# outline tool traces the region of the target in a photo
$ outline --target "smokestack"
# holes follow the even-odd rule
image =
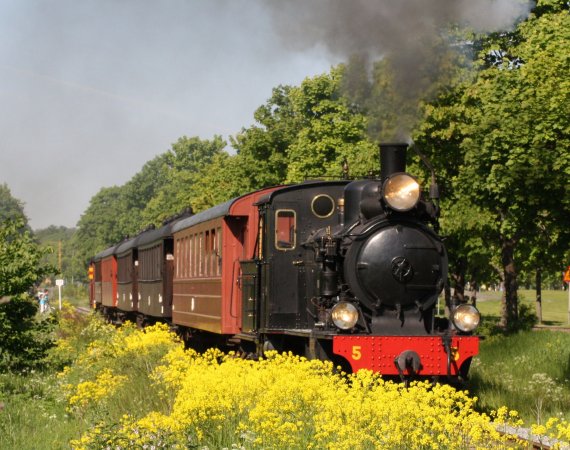
[[[408,147],[408,143],[387,143],[383,144],[380,144],[380,158],[381,180],[384,181],[387,177],[396,172],[405,172],[406,168],[406,152]]]

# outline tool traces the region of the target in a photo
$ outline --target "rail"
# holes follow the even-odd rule
[[[521,440],[529,444],[528,448],[544,450],[556,449],[559,450],[570,450],[570,445],[556,439],[550,438],[543,436],[538,436],[531,433],[530,429],[526,428],[509,426],[501,424],[496,426],[498,432],[504,435],[513,436],[517,439]]]

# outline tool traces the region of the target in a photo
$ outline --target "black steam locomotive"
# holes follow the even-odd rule
[[[450,318],[436,317],[435,306],[447,280],[448,261],[445,246],[437,233],[438,205],[430,198],[425,198],[416,179],[405,172],[407,144],[381,145],[381,178],[353,181],[319,181],[263,189],[229,201],[204,212],[167,224],[160,230],[148,231],[128,242],[104,251],[93,259],[92,302],[112,318],[134,317],[139,323],[160,320],[171,322],[190,344],[203,348],[214,345],[259,355],[268,350],[291,351],[311,358],[328,359],[348,370],[370,369],[385,375],[407,378],[411,376],[466,376],[473,356],[477,354],[479,339],[472,335],[479,322],[479,312],[470,305],[449,305]]]

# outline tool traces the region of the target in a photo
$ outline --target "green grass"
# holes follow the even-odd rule
[[[479,398],[479,407],[486,412],[504,405],[512,409],[517,410],[527,423],[543,422],[549,417],[564,417],[570,421],[570,333],[546,330],[521,332],[508,336],[493,336],[481,342],[480,353],[474,360],[471,370],[469,389],[471,393]]]
[[[3,404],[3,409],[0,413],[0,449],[36,450],[68,449],[70,439],[79,436],[78,422],[70,421],[65,408],[65,404],[55,390],[57,385],[55,375],[35,372],[24,375],[6,374],[0,375],[0,400]]]
[[[526,423],[535,423],[549,417],[564,417],[570,421],[570,326],[568,322],[568,291],[554,290],[544,290],[542,294],[542,322],[540,331],[526,331],[506,336],[500,335],[490,335],[500,318],[502,292],[494,291],[482,291],[477,293],[477,306],[483,318],[480,330],[484,337],[481,342],[479,355],[475,357],[471,369],[468,387],[471,393],[479,398],[479,407],[486,412],[505,406],[518,411]],[[534,313],[536,308],[536,294],[534,290],[518,290],[520,305],[526,305],[529,311]]]
[[[542,292],[542,313],[543,325],[550,326],[557,326],[570,327],[568,323],[568,292],[559,290],[546,290]],[[497,291],[483,291],[478,293],[477,298],[477,307],[485,318],[498,319],[500,315],[500,302],[502,293]],[[536,307],[536,292],[532,290],[519,290],[519,300],[521,304],[527,304],[534,312]]]

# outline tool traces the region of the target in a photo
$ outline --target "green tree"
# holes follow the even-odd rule
[[[461,195],[458,183],[458,177],[463,166],[465,153],[461,145],[466,136],[464,109],[458,106],[471,83],[466,81],[439,95],[437,100],[424,105],[424,118],[414,133],[414,142],[429,159],[436,169],[439,188],[441,195],[441,232],[445,237],[450,260],[450,279],[456,302],[464,302],[464,285],[468,281],[475,285],[497,280],[497,274],[500,270],[500,263],[494,256],[498,238],[490,239],[496,232],[494,215],[467,196]],[[420,173],[424,168],[418,165],[414,173]],[[427,183],[428,175],[426,171],[424,179]]]
[[[85,268],[90,257],[102,250],[119,242],[126,236],[121,226],[121,217],[125,214],[129,214],[125,207],[124,188],[115,186],[110,187],[102,188],[96,195],[92,197],[88,207],[79,220],[77,230],[72,239],[72,245],[76,252],[77,257],[83,262]]]
[[[240,133],[232,142],[237,151],[237,163],[233,168],[236,175],[241,171],[238,179],[247,181],[240,184],[240,188],[248,187],[245,191],[286,182],[297,182],[309,177],[329,176],[339,178],[342,174],[343,161],[348,161],[352,173],[361,175],[377,169],[378,163],[377,149],[366,137],[367,119],[351,107],[348,100],[341,94],[341,82],[345,68],[341,66],[332,69],[330,73],[305,79],[300,86],[292,87],[281,86],[273,90],[271,98],[255,112],[256,124]]]
[[[20,217],[15,220],[6,220],[0,224],[0,370],[19,370],[39,365],[51,343],[46,331],[47,323],[36,321],[37,305],[25,294],[33,285],[53,269],[40,262],[47,250],[42,250],[34,240],[30,231],[26,229],[24,219]]]
[[[193,186],[190,202],[195,213],[207,209],[252,190],[252,180],[247,178],[245,174],[245,168],[240,157],[236,155],[230,155],[224,151],[215,155],[210,165],[202,169]]]
[[[24,203],[12,196],[11,191],[6,183],[0,185],[0,223],[8,219],[16,220],[19,219],[23,219],[24,226],[28,226],[27,222],[28,222],[27,218],[24,212]]]
[[[294,107],[291,96],[292,86],[279,86],[273,89],[270,99],[254,112],[255,125],[241,131],[238,135],[231,139],[231,144],[237,151],[236,160],[231,170],[237,177],[238,183],[236,187],[243,193],[268,186],[281,184],[286,179],[288,164],[288,149],[295,141],[302,127],[301,115]]]
[[[500,52],[500,63],[483,66],[474,83],[457,90],[457,102],[426,109],[426,121],[431,125],[423,127],[423,137],[435,148],[435,143],[444,136],[452,137],[457,148],[451,151],[444,145],[439,159],[447,158],[456,164],[451,180],[456,199],[466,199],[490,217],[486,222],[493,225],[493,232],[486,235],[487,241],[496,244],[500,257],[501,273],[505,286],[503,304],[502,325],[515,326],[518,313],[516,251],[522,251],[521,240],[542,232],[538,226],[546,218],[552,231],[566,225],[570,210],[570,194],[566,186],[570,175],[570,91],[568,47],[570,40],[570,20],[567,9],[562,2],[538,2],[538,9],[548,3],[550,8],[520,24],[516,32],[520,39],[505,52]],[[491,51],[496,53],[497,43],[490,41],[482,52],[483,62]]]
[[[134,236],[141,230],[151,223],[155,221],[154,218],[150,220],[143,214],[149,203],[168,182],[167,173],[167,165],[168,153],[166,152],[161,154],[144,164],[143,168],[132,177],[122,188],[122,193],[124,200],[124,213],[119,216],[120,227],[124,235]]]
[[[367,123],[365,116],[351,110],[346,99],[341,96],[340,90],[343,68],[339,67],[326,74],[303,80],[300,86],[291,90],[291,98],[294,110],[299,116],[302,127],[297,134],[295,141],[289,147],[287,153],[287,170],[286,181],[291,182],[299,182],[306,178],[324,176],[339,178],[342,174],[343,162],[348,160],[352,174],[363,176],[370,171],[378,169],[378,148],[367,139],[366,132]]]
[[[164,219],[192,206],[193,187],[203,172],[212,162],[215,156],[220,154],[226,145],[225,141],[220,136],[216,136],[211,140],[203,140],[197,137],[190,138],[183,136],[173,145],[171,150],[167,152],[163,160],[163,170],[164,182],[149,202],[142,214],[143,219],[149,223],[158,224]]]
[[[0,224],[0,297],[9,296],[15,296],[24,293],[43,276],[48,273],[51,267],[41,264],[42,257],[49,250],[42,250],[34,240],[30,231],[25,228],[24,220],[22,218],[15,220],[8,220]]]
[[[61,275],[67,278],[74,277],[75,271],[73,257],[73,250],[70,244],[73,236],[75,232],[75,228],[69,228],[62,226],[56,226],[52,225],[47,228],[38,230],[34,230],[34,236],[42,247],[48,247],[53,250],[44,258],[44,262],[57,269],[57,274]]]

